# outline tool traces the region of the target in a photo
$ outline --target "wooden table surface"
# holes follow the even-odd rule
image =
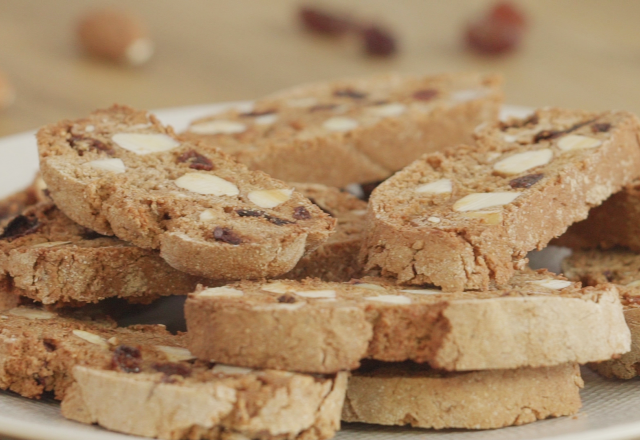
[[[467,52],[461,44],[463,25],[490,2],[482,0],[338,0],[321,3],[384,23],[398,34],[401,51],[393,59],[373,59],[363,56],[354,40],[336,41],[303,33],[295,19],[298,3],[294,0],[155,0],[135,1],[115,0],[107,3],[129,8],[143,18],[151,28],[156,46],[156,54],[149,63],[140,67],[124,67],[89,58],[77,49],[74,30],[78,15],[101,3],[81,0],[1,0],[0,5],[0,67],[17,88],[17,99],[14,105],[0,113],[0,136],[32,129],[59,119],[80,117],[92,110],[117,102],[148,109],[254,98],[279,89],[304,82],[391,71],[432,73],[467,70],[498,71],[506,77],[507,102],[535,106],[552,105],[591,109],[623,109],[640,112],[640,2],[631,0],[516,0],[530,17],[530,28],[523,45],[516,53],[502,57],[483,57]]]

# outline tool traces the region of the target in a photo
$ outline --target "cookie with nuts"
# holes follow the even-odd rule
[[[462,146],[426,155],[380,185],[372,194],[368,207],[368,228],[361,255],[366,270],[379,270],[383,276],[395,277],[402,284],[434,284],[448,291],[467,289],[486,289],[493,285],[506,286],[514,271],[526,265],[526,252],[545,247],[553,238],[562,234],[572,223],[586,218],[590,209],[598,204],[640,175],[640,123],[635,115],[625,112],[596,113],[556,109],[543,109],[524,119],[515,119],[479,130],[474,147]]]
[[[612,284],[586,288],[544,271],[534,272],[518,272],[505,289],[448,293],[436,289],[399,287],[391,280],[365,278],[347,283],[330,283],[312,279],[300,281],[246,281],[215,288],[200,288],[188,297],[185,308],[188,331],[188,348],[199,358],[248,367],[326,373],[357,368],[363,358],[391,362],[410,360],[422,363],[427,362],[435,368],[458,371],[550,366],[568,362],[585,362],[608,359],[629,349],[630,339],[616,288]]]
[[[188,139],[198,139],[213,147],[220,148],[251,169],[262,170],[275,177],[287,181],[320,183],[341,188],[353,182],[362,183],[383,180],[424,153],[434,151],[462,142],[472,142],[472,132],[480,123],[496,121],[502,100],[501,80],[498,76],[470,73],[432,76],[412,76],[390,75],[328,82],[295,87],[258,100],[250,113],[232,110],[193,122],[182,136]]]
[[[565,416],[577,413],[581,406],[579,391],[583,386],[579,366],[571,363],[548,367],[476,371],[454,373],[431,369],[423,364],[370,362],[353,372],[349,380],[342,417],[343,421],[388,425],[410,425],[414,427],[441,429],[451,428],[468,429],[492,429],[524,424],[551,417]]]
[[[96,111],[86,118],[74,121],[64,121],[44,127],[38,133],[41,172],[56,205],[72,220],[103,235],[114,235],[139,247],[160,250],[160,255],[174,268],[195,275],[216,279],[236,279],[279,276],[292,269],[300,258],[324,242],[334,229],[335,220],[288,185],[261,172],[250,171],[218,149],[205,149],[198,143],[178,140],[171,128],[161,125],[156,118],[146,112],[116,105],[108,109]]]
[[[620,298],[624,308],[624,316],[631,332],[632,343],[631,350],[618,358],[598,363],[590,364],[592,369],[607,377],[616,377],[622,379],[631,379],[640,375],[640,255],[632,251],[622,249],[600,250],[593,249],[589,250],[574,250],[572,254],[563,261],[562,265],[563,271],[569,278],[589,286],[594,286],[606,283],[612,283],[616,285],[620,293]]]

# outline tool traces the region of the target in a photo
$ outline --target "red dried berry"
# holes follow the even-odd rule
[[[139,373],[141,370],[141,364],[142,358],[140,350],[138,348],[125,345],[119,345],[114,351],[112,357],[112,368],[129,373]]]
[[[526,20],[523,14],[509,2],[502,2],[493,6],[487,15],[476,21],[471,23],[467,28],[465,37],[468,47],[478,52],[485,54],[499,54],[509,52],[515,50],[519,45],[526,28]]]
[[[341,17],[313,7],[307,6],[300,9],[299,17],[304,27],[310,31],[326,35],[337,36],[345,34],[351,27],[351,22],[345,17]]]
[[[362,35],[364,42],[364,48],[366,53],[370,55],[385,57],[393,55],[397,50],[397,46],[395,38],[388,31],[376,26],[371,26],[362,30]]]

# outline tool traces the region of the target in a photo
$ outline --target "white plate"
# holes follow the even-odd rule
[[[577,416],[546,420],[523,426],[476,432],[457,430],[439,431],[355,424],[346,424],[337,436],[337,440],[540,440],[616,440],[640,438],[640,388],[638,380],[625,381],[604,379],[585,369],[583,373],[586,385],[582,393],[584,407]],[[109,432],[99,428],[68,421],[61,417],[58,404],[54,401],[45,399],[40,401],[29,400],[8,392],[0,392],[0,435],[36,440],[122,440],[135,437]],[[33,133],[26,133],[0,139],[0,197],[20,189],[30,182],[37,169],[36,147]],[[181,108],[157,111],[159,118],[179,130],[184,129],[190,120],[223,109],[230,104]],[[506,107],[506,113],[520,115],[529,111],[522,108]],[[550,263],[548,254],[543,261]],[[241,103],[243,107],[249,104]]]

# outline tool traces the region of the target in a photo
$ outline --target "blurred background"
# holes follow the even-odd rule
[[[251,99],[298,83],[383,72],[432,73],[467,70],[498,71],[506,77],[507,103],[531,106],[553,105],[594,110],[623,109],[640,112],[640,31],[638,25],[640,2],[632,0],[515,0],[511,2],[527,20],[518,46],[498,55],[470,49],[464,42],[469,23],[482,18],[495,2],[482,0],[355,0],[302,2],[294,0],[141,0],[137,1],[35,0],[1,0],[0,7],[0,70],[15,92],[15,101],[0,112],[0,136],[33,129],[62,118],[74,118],[116,102],[147,109]],[[136,66],[91,56],[79,45],[77,29],[82,16],[103,6],[116,7],[140,19],[156,49],[148,61]],[[382,29],[395,40],[396,51],[389,57],[366,55],[359,32],[333,37],[304,30],[298,14],[302,3]]]

